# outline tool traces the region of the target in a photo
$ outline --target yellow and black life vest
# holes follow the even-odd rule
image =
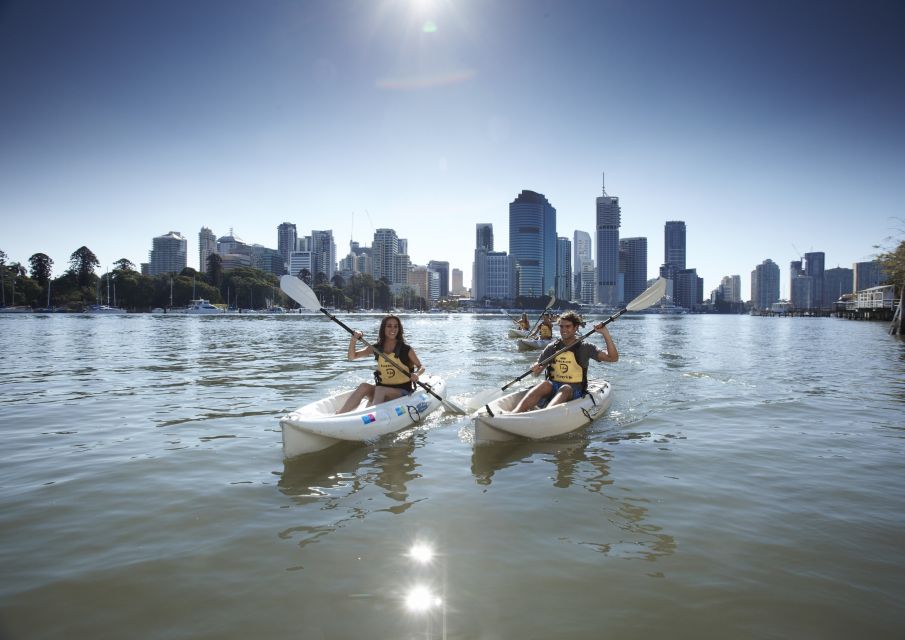
[[[567,350],[555,357],[547,367],[547,378],[552,381],[574,385],[579,384],[582,391],[586,391],[587,387],[587,366],[582,367],[577,358],[578,349],[581,343],[577,343]],[[555,348],[558,350],[564,346],[561,341],[557,341]]]
[[[411,373],[411,368],[409,361],[410,346],[398,341],[396,347],[392,353],[384,352],[383,355],[374,354],[377,366],[374,374],[376,383],[381,386],[410,389],[414,388],[410,379]],[[393,366],[390,361],[399,366],[405,373]]]

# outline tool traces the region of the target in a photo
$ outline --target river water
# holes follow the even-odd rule
[[[481,638],[891,638],[905,638],[905,342],[886,334],[886,324],[829,319],[728,316],[624,316],[610,326],[622,358],[616,364],[592,363],[592,376],[611,379],[615,397],[609,413],[588,427],[553,441],[475,445],[469,418],[438,411],[418,428],[368,444],[346,444],[284,463],[278,417],[299,406],[368,378],[370,362],[344,360],[349,336],[322,316],[205,317],[0,316],[0,429],[3,445],[0,488],[0,638],[11,639]],[[526,371],[535,355],[517,352],[504,315],[403,315],[405,333],[430,371],[447,377],[451,399],[463,405],[475,392],[500,386]],[[351,314],[342,320],[374,337],[379,317]]]

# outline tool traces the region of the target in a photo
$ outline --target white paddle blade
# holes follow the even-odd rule
[[[280,277],[280,287],[282,291],[299,304],[308,309],[314,311],[320,311],[321,305],[314,292],[301,280],[294,276],[286,274]]]
[[[467,400],[466,405],[466,409],[469,414],[472,414],[481,409],[487,404],[503,396],[503,391],[496,389],[492,389],[479,392]]]
[[[641,294],[633,300],[626,306],[626,310],[631,311],[636,311],[646,309],[657,302],[665,295],[667,283],[666,278],[660,277],[657,281]]]

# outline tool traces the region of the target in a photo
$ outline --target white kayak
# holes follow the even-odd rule
[[[525,338],[528,334],[528,330],[516,329],[509,329],[508,334],[509,338]]]
[[[442,405],[441,401],[418,386],[412,394],[375,406],[363,407],[338,415],[334,413],[353,391],[347,391],[306,405],[281,418],[284,459],[322,450],[340,441],[368,441],[419,423],[430,413]],[[421,382],[428,386],[441,398],[445,396],[446,384],[439,376],[428,374],[420,378]]]
[[[541,350],[551,343],[553,339],[535,339],[521,338],[517,340],[518,350],[520,351]]]
[[[584,397],[554,406],[521,413],[510,413],[529,389],[524,389],[504,396],[487,404],[474,415],[476,441],[491,441],[510,440],[517,436],[533,439],[542,439],[561,435],[570,432],[591,422],[605,413],[612,401],[612,388],[609,382],[604,380],[591,380],[588,384],[588,392]]]

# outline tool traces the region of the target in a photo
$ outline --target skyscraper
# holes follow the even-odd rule
[[[664,263],[672,265],[678,270],[682,270],[686,268],[686,226],[684,221],[666,221],[664,231]]]
[[[819,309],[824,307],[825,265],[825,252],[809,252],[804,255],[805,263],[805,273],[813,279],[813,303],[812,308]]]
[[[385,228],[375,230],[372,245],[372,255],[373,277],[377,280],[384,278],[391,284],[395,282],[396,274],[396,258],[398,254],[398,238],[396,233],[393,229]]]
[[[585,261],[593,261],[591,237],[586,231],[575,230],[573,233],[573,261],[572,265],[574,277],[573,290],[573,299],[580,300],[582,287],[581,280],[582,266]]]
[[[149,252],[149,263],[148,272],[150,276],[168,273],[180,273],[187,265],[187,240],[179,232],[171,231],[167,234],[153,238],[152,243],[152,248]]]
[[[217,248],[216,237],[210,228],[202,227],[199,233],[199,272],[206,273],[208,269],[208,259],[210,255],[217,252]]]
[[[296,250],[297,246],[297,228],[294,223],[285,222],[278,225],[278,245],[277,249],[282,256],[288,269],[290,253]]]
[[[311,234],[312,250],[313,271],[315,275],[322,274],[325,276],[327,281],[331,281],[335,273],[336,265],[336,247],[331,230],[313,230]]]
[[[623,302],[629,302],[633,300],[645,290],[647,285],[647,237],[633,237],[620,239],[620,270],[624,275],[624,286]]]
[[[448,297],[449,293],[449,261],[440,261],[432,260],[427,264],[428,268],[436,272],[439,277],[439,297],[444,299]]]
[[[773,303],[779,301],[780,285],[780,267],[770,259],[766,259],[763,263],[755,267],[751,274],[751,301],[754,309],[763,311],[768,310]]]
[[[597,269],[597,301],[608,306],[615,306],[620,302],[618,298],[619,248],[619,231],[621,224],[621,210],[618,197],[607,196],[604,183],[602,189],[602,196],[596,198]]]
[[[476,226],[476,240],[475,249],[482,248],[482,247],[490,251],[494,251],[494,244],[493,227],[491,223],[478,223]]]
[[[516,260],[518,267],[518,295],[537,297],[545,295],[555,289],[556,261],[556,211],[543,194],[524,189],[509,206],[509,252]]]
[[[558,237],[557,242],[556,274],[555,278],[556,286],[555,296],[559,299],[569,301],[573,299],[572,292],[572,267],[571,260],[572,256],[571,241],[565,237]]]

